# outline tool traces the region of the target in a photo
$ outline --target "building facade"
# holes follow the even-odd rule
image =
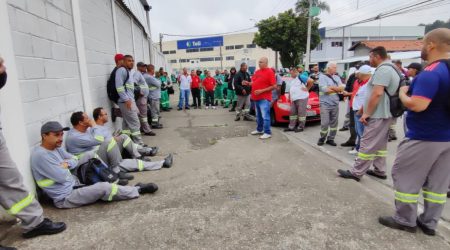
[[[275,60],[276,56],[274,51],[270,49],[264,49],[253,43],[255,32],[246,33],[234,34],[216,37],[200,38],[193,39],[168,41],[162,42],[162,52],[166,57],[168,62],[175,71],[180,71],[185,67],[189,69],[202,69],[215,70],[230,69],[232,66],[238,68],[242,62],[246,62],[252,72],[257,66],[257,60],[261,57],[268,57],[270,67],[282,67],[278,59],[278,65]]]

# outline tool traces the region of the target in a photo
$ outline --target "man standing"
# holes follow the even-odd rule
[[[111,80],[112,85],[115,86],[115,78],[116,72],[118,68],[123,67],[124,63],[124,55],[122,54],[116,54],[114,58],[116,66],[112,71],[108,80],[109,83]],[[112,121],[114,122],[116,121],[116,117],[121,117],[120,109],[119,108],[116,102],[118,101],[116,100],[111,100],[111,111]]]
[[[155,74],[155,69],[154,65],[150,64],[147,67],[147,73],[148,73],[145,77],[146,82],[148,85],[149,89],[148,102],[150,105],[151,118],[151,122],[152,128],[159,129],[163,128],[163,125],[159,123],[160,109],[161,87],[161,81],[154,76]]]
[[[205,104],[207,110],[209,108],[216,109],[214,101],[214,93],[216,87],[216,83],[215,79],[211,76],[210,70],[206,72],[207,77],[203,80],[203,87],[205,91],[206,98],[206,102]]]
[[[43,217],[43,210],[33,194],[27,191],[26,187],[24,186],[22,177],[17,168],[10,155],[2,132],[2,128],[0,123],[0,206],[5,209],[7,213],[20,219],[21,221],[21,226],[24,230],[23,237],[30,238],[42,235],[56,234],[65,230],[67,226],[62,222],[55,222]],[[0,89],[5,86],[7,79],[6,66],[5,68],[3,59],[0,56]]]
[[[164,69],[161,67],[159,71],[161,76],[160,75],[161,85],[161,93],[160,106],[162,111],[169,112],[170,110],[170,100],[168,92],[168,88],[171,87],[171,80],[168,76],[167,72],[164,72]]]
[[[157,135],[152,131],[150,126],[148,122],[148,116],[147,114],[148,110],[147,103],[149,92],[149,87],[145,79],[145,76],[148,75],[146,67],[148,66],[142,62],[138,62],[137,67],[138,71],[133,71],[133,75],[136,83],[140,90],[140,95],[137,99],[137,106],[139,110],[139,117],[141,124],[141,131],[143,131],[144,135],[151,136]]]
[[[320,146],[324,145],[326,139],[326,144],[333,146],[337,146],[334,141],[337,131],[339,112],[339,98],[338,94],[344,90],[340,77],[336,75],[336,69],[337,67],[335,62],[328,62],[326,69],[326,73],[319,75],[320,102],[321,124],[320,138],[317,144]]]
[[[248,116],[250,108],[250,104],[251,82],[251,78],[247,70],[247,63],[241,63],[239,72],[236,75],[234,81],[235,89],[237,97],[237,103],[236,112],[237,112],[236,116],[235,121],[239,121],[242,115],[244,118],[244,120],[248,121],[252,120]]]
[[[288,131],[302,132],[304,129],[306,121],[307,105],[309,97],[309,89],[313,83],[313,79],[308,79],[306,84],[302,81],[303,77],[301,79],[297,68],[292,68],[290,72],[292,79],[289,85],[289,95],[291,103],[291,111],[289,119],[290,121],[289,126],[283,131],[290,132]]]
[[[216,86],[214,92],[214,99],[215,101],[214,106],[223,105],[224,103],[223,91],[224,81],[224,75],[219,72],[221,71],[217,70],[215,72],[214,80],[215,78]]]
[[[179,77],[178,81],[180,85],[180,95],[178,107],[178,111],[182,110],[183,108],[183,103],[184,101],[184,106],[186,110],[189,110],[189,99],[190,91],[192,80],[191,76],[187,73],[187,68],[183,68],[183,72]]]
[[[250,134],[255,135],[262,135],[258,138],[263,139],[267,139],[271,138],[270,109],[270,104],[272,100],[272,92],[276,87],[276,81],[274,72],[268,66],[268,57],[263,57],[258,62],[259,66],[259,70],[256,71],[252,78],[252,82],[251,99],[255,102],[257,119],[257,129]]]
[[[450,41],[450,28],[440,28],[433,30],[426,34],[423,40],[423,46],[421,56],[429,64],[421,74],[417,76],[410,87],[404,85],[400,91],[400,98],[402,102],[408,109],[407,124],[409,129],[405,139],[399,144],[396,159],[392,171],[395,193],[395,202],[396,212],[393,217],[380,217],[378,222],[388,227],[409,232],[416,232],[417,226],[427,235],[435,235],[435,231],[447,199],[446,195],[450,181],[450,109],[449,105],[450,91],[450,66],[445,63],[449,63]],[[417,217],[417,205],[421,188],[424,199],[424,212]]]
[[[338,170],[340,177],[359,181],[365,173],[381,179],[386,179],[386,162],[388,135],[388,131],[392,121],[392,115],[390,111],[390,101],[385,92],[387,91],[390,95],[394,95],[399,85],[400,79],[400,75],[388,59],[387,53],[384,47],[379,46],[371,50],[369,56],[371,66],[377,68],[373,76],[366,85],[367,94],[367,98],[363,108],[363,114],[360,120],[365,126],[364,133],[362,137],[358,154],[354,164],[351,170]],[[373,162],[375,170],[369,170]]]
[[[130,55],[125,55],[123,61],[124,59],[124,67],[118,68],[115,74],[115,84],[117,92],[119,96],[118,104],[122,114],[123,120],[122,129],[122,133],[128,134],[134,142],[138,144],[143,145],[140,129],[140,123],[138,115],[139,111],[136,105],[134,93],[134,87],[133,78],[130,72],[134,65],[134,58]]]
[[[201,104],[200,87],[200,79],[195,70],[191,70],[191,77],[192,81],[191,86],[191,90],[193,99],[193,103],[194,109],[201,108]]]
[[[230,104],[232,105],[231,110],[230,108],[229,112],[234,112],[237,104],[236,97],[236,95],[234,83],[234,78],[236,74],[236,69],[237,68],[233,67],[230,69],[230,73],[227,79],[228,86],[227,87],[227,99],[225,103],[225,108],[228,108]]]

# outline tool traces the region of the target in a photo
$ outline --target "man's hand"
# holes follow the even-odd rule
[[[407,94],[409,90],[409,86],[402,86],[401,88],[400,86],[399,94],[402,94],[407,95]]]
[[[242,90],[242,94],[244,95],[248,95],[247,94],[246,90]]]
[[[122,139],[121,138],[120,136],[119,136],[114,136],[114,138],[116,142]]]
[[[132,100],[130,100],[132,99],[128,100],[125,102],[126,106],[127,109],[130,110],[132,109]]]
[[[309,90],[305,87],[302,87],[301,90],[303,91],[307,91]]]
[[[68,169],[69,168],[69,164],[67,162],[63,162],[61,165],[62,168],[64,169]]]
[[[370,117],[368,114],[363,114],[361,118],[360,117],[360,122],[362,123],[366,126],[368,125],[368,121]]]
[[[242,80],[242,85],[245,86],[249,86],[250,84],[250,82],[246,81],[245,79],[243,82]]]
[[[261,90],[255,90],[254,93],[255,95],[259,95],[264,92]]]

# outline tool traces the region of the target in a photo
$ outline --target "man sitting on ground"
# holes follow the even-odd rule
[[[158,188],[157,185],[152,183],[145,184],[139,183],[134,186],[122,186],[105,182],[100,182],[90,186],[80,186],[78,179],[68,171],[86,162],[96,154],[92,152],[85,153],[82,158],[78,159],[64,150],[61,146],[63,141],[63,135],[69,128],[64,128],[57,122],[48,122],[41,127],[41,135],[42,139],[41,144],[34,149],[31,155],[31,166],[34,177],[38,185],[53,201],[55,206],[59,208],[72,208],[96,202],[98,200],[110,201],[117,200],[125,200],[139,197],[140,194],[157,192]]]

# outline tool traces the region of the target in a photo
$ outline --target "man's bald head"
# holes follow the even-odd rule
[[[438,57],[438,55],[443,55],[447,57],[450,50],[450,29],[446,28],[439,28],[431,31],[426,34],[423,40],[423,45],[421,57],[425,60],[430,61],[434,61],[434,58]]]
[[[259,68],[267,68],[268,66],[268,58],[266,57],[262,57],[261,59],[260,57],[259,64]]]

